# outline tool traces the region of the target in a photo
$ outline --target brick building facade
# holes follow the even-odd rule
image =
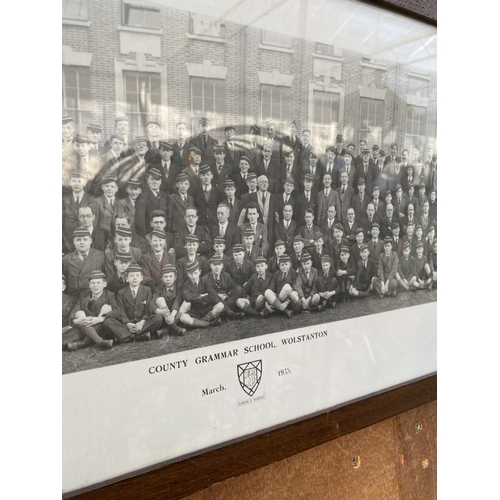
[[[176,122],[185,121],[193,136],[197,134],[198,117],[204,115],[212,118],[213,136],[222,140],[224,125],[234,124],[238,135],[246,134],[251,123],[263,124],[271,116],[278,124],[278,132],[285,134],[284,125],[288,119],[295,119],[299,130],[311,128],[313,143],[317,141],[320,130],[327,130],[332,143],[337,133],[343,133],[346,142],[366,138],[369,147],[376,143],[389,152],[391,142],[396,141],[400,149],[419,143],[422,151],[436,150],[437,118],[437,74],[389,61],[374,60],[354,51],[229,22],[220,21],[153,3],[112,0],[63,0],[63,114],[73,115],[80,130],[92,120],[102,125],[106,139],[113,132],[116,115],[128,115],[134,134],[143,133],[142,126],[150,118],[156,118],[162,125],[162,133],[165,138],[174,140]]]

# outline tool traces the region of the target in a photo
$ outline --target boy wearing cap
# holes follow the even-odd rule
[[[370,150],[365,147],[362,149],[360,149],[361,153],[361,158],[357,160],[356,171],[353,181],[355,191],[357,188],[359,179],[362,178],[365,180],[366,190],[367,193],[372,193],[374,185],[375,174],[374,170],[375,168],[373,160],[370,157]]]
[[[332,258],[335,266],[340,259],[341,248],[349,246],[348,240],[344,237],[344,229],[341,223],[335,223],[333,231],[333,239],[330,241],[329,250],[328,252]]]
[[[175,266],[171,264],[167,264],[162,268],[161,279],[161,283],[158,287],[154,296],[154,300],[157,307],[152,312],[163,316],[163,324],[159,334],[160,338],[165,333],[173,335],[181,336],[185,334],[186,330],[179,326],[180,314],[180,309],[182,302],[182,288],[177,281],[177,274]]]
[[[62,274],[66,277],[67,291],[68,295],[76,296],[82,291],[88,289],[89,277],[91,272],[95,270],[103,271],[104,267],[104,253],[98,250],[91,248],[91,237],[89,231],[85,228],[77,228],[73,233],[73,244],[76,250],[62,258]]]
[[[246,297],[239,297],[236,304],[242,311],[248,315],[257,316],[265,316],[265,292],[269,286],[273,275],[268,270],[268,263],[264,257],[258,257],[255,262],[255,267],[256,271],[247,282],[244,287],[244,292],[246,293]]]
[[[321,259],[321,271],[318,271],[317,288],[317,292],[320,298],[320,304],[316,307],[319,312],[325,308],[335,308],[339,295],[340,287],[336,278],[331,257],[328,255],[323,255]]]
[[[93,271],[89,278],[89,290],[82,293],[78,301],[73,308],[70,317],[72,325],[81,332],[80,340],[69,342],[67,345],[68,350],[73,351],[93,344],[94,343],[103,349],[110,349],[113,345],[113,338],[116,336],[118,340],[122,340],[128,336],[127,330],[117,322],[106,322],[107,319],[120,317],[120,313],[113,293],[105,289],[107,284],[105,275],[100,271]]]
[[[86,132],[90,139],[90,150],[96,152],[100,158],[105,153],[105,148],[100,143],[102,136],[102,128],[98,124],[91,122],[86,126]]]
[[[400,226],[399,222],[395,221],[397,222],[393,222],[391,229],[392,230],[393,246],[393,251],[395,251],[399,258],[401,257],[403,248],[403,240],[400,235]]]
[[[210,271],[208,260],[203,256],[198,254],[199,246],[199,238],[194,234],[188,234],[185,238],[186,255],[177,261],[177,279],[181,284],[188,280],[187,267],[194,262],[197,262],[200,273],[202,277]]]
[[[230,256],[225,253],[225,248],[226,246],[224,238],[220,236],[216,236],[213,241],[213,245],[212,250],[210,256],[211,257],[216,255],[221,257],[223,261],[224,269],[226,269],[226,267],[232,260],[232,253]]]
[[[422,289],[428,287],[432,284],[432,277],[430,267],[428,264],[427,258],[424,254],[424,243],[420,241],[416,245],[415,272],[416,279],[412,286],[416,289]]]
[[[347,302],[349,301],[349,289],[354,280],[356,273],[355,265],[350,257],[350,248],[347,246],[341,246],[340,259],[335,263],[336,267],[336,276],[340,286],[339,297],[340,301]]]
[[[223,145],[218,145],[213,148],[214,153],[215,161],[211,166],[213,177],[213,183],[214,187],[216,187],[222,192],[224,188],[226,180],[231,179],[234,173],[235,169],[233,168],[233,164],[225,161],[226,154],[225,153],[225,149]],[[239,157],[236,163],[239,164]]]
[[[232,179],[235,183],[236,191],[236,197],[240,199],[242,194],[248,193],[249,189],[247,183],[247,179],[251,165],[251,162],[249,158],[245,156],[241,156],[239,162],[238,168],[233,168],[234,171]]]
[[[374,207],[375,213],[379,218],[380,219],[385,216],[385,204],[380,198],[380,189],[378,185],[374,185],[372,191],[372,198],[371,203],[372,203]]]
[[[92,201],[91,205],[95,215],[95,222],[96,226],[101,228],[109,234],[111,232],[111,228],[115,213],[117,213],[117,199],[116,194],[118,190],[117,180],[116,177],[104,177],[101,183],[103,194]]]
[[[245,259],[245,250],[243,244],[235,244],[232,250],[233,260],[226,266],[226,270],[232,278],[239,286],[243,287],[255,271],[254,265],[251,260]]]
[[[350,247],[352,259],[353,262],[357,265],[357,264],[361,258],[361,253],[365,238],[363,228],[358,227],[355,232],[355,240],[354,244]]]
[[[396,297],[398,283],[396,277],[398,266],[398,262],[399,260],[396,253],[392,249],[392,237],[387,237],[384,241],[384,252],[380,255],[378,263],[377,275],[373,280],[373,286],[377,292],[380,298],[382,298],[387,295]]]
[[[130,245],[132,247],[140,249],[144,256],[149,250],[149,245],[145,238],[143,238],[135,233],[131,223],[131,219],[128,215],[124,215],[116,214],[114,220],[114,230],[112,234],[112,238],[108,239],[108,245],[109,249],[113,249],[115,245],[114,241],[114,237],[116,229],[123,228],[130,229],[132,235]]]
[[[264,313],[264,317],[268,317],[270,313],[274,313],[275,311],[282,312],[286,317],[290,319],[294,312],[288,308],[292,300],[291,294],[295,294],[295,306],[298,311],[300,307],[297,293],[292,290],[296,279],[296,273],[291,267],[291,258],[286,255],[280,258],[279,264],[280,270],[275,273],[272,278],[268,288],[265,292],[266,304],[266,309],[267,313]]]
[[[209,280],[204,280],[200,279],[200,271],[198,262],[194,261],[189,263],[186,268],[188,279],[184,282],[182,290],[183,303],[180,310],[180,321],[184,324],[193,327],[202,327],[215,326],[221,323],[220,316],[224,308],[223,301],[212,287]]]
[[[248,198],[252,195],[256,194],[258,189],[257,186],[257,175],[253,172],[249,172],[247,176],[246,183],[248,189],[248,193],[241,194],[240,198],[245,207],[248,203]],[[244,220],[245,212],[245,208],[240,215],[239,223]]]
[[[198,210],[198,224],[208,228],[217,223],[217,216],[216,214],[218,205],[223,200],[223,195],[219,189],[213,187],[212,184],[213,175],[209,166],[205,164],[199,168],[199,176],[201,180],[201,186],[194,190],[193,195],[194,204]]]
[[[231,179],[227,179],[222,187],[225,195],[220,203],[226,204],[229,208],[229,214],[228,219],[229,223],[236,225],[238,224],[239,218],[241,213],[244,208],[244,202],[236,198],[236,190],[234,181]]]
[[[141,263],[142,253],[140,249],[131,246],[132,234],[131,230],[128,228],[124,228],[120,227],[115,229],[114,242],[113,248],[105,253],[104,262],[104,271],[107,277],[111,277],[116,272],[116,268],[114,262],[115,261],[117,252],[126,253],[130,253],[132,257],[132,263],[137,264]]]
[[[91,151],[90,140],[89,136],[84,134],[77,134],[74,139],[73,146],[74,150],[72,154],[65,159],[63,165],[63,194],[67,194],[69,191],[68,181],[71,170],[81,170],[85,175],[87,183],[87,189],[90,189],[92,182],[99,170],[99,156],[96,151]]]
[[[133,146],[134,152],[123,160],[118,171],[119,198],[124,198],[126,195],[125,188],[129,179],[137,179],[141,182],[141,186],[145,187],[146,168],[145,155],[148,150],[146,137],[142,136],[135,137]]]
[[[117,251],[115,255],[114,264],[116,272],[111,275],[107,280],[107,284],[106,288],[117,296],[118,291],[127,286],[127,270],[131,263],[132,259],[132,255],[128,252],[123,252]]]
[[[410,253],[411,248],[409,242],[405,242],[403,246],[403,254],[398,263],[398,267],[397,271],[396,276],[397,281],[400,287],[406,291],[415,290],[413,286],[416,279],[415,270],[415,259]]]
[[[309,152],[308,162],[303,170],[303,175],[308,174],[312,175],[313,181],[313,186],[312,191],[318,193],[322,189],[323,183],[322,184],[323,170],[321,164],[319,164],[318,159],[318,153],[316,149],[311,149],[310,154]]]
[[[209,163],[213,163],[214,159],[213,150],[214,146],[219,145],[218,141],[213,138],[209,135],[209,131],[211,120],[205,117],[201,117],[198,123],[199,131],[199,135],[193,138],[190,142],[198,148],[201,152],[201,158],[204,162]]]
[[[67,253],[73,250],[71,242],[73,232],[79,225],[79,209],[82,207],[90,207],[94,198],[83,190],[86,182],[84,174],[78,170],[72,170],[70,174],[69,185],[72,192],[62,197],[62,223],[63,245],[63,252]]]
[[[221,299],[224,307],[222,313],[224,315],[230,320],[243,318],[245,314],[238,312],[234,312],[237,308],[236,304],[238,299],[244,294],[243,288],[236,283],[231,277],[229,273],[223,271],[223,258],[219,255],[215,255],[210,258],[210,265],[211,271],[200,279],[203,281],[208,281],[211,286]]]
[[[125,198],[117,200],[116,210],[116,214],[122,216],[128,217],[132,226],[135,226],[135,215],[137,199],[142,192],[141,182],[137,179],[130,179],[127,183],[125,188],[127,195]]]
[[[321,260],[324,255],[328,255],[328,253],[324,247],[324,238],[321,232],[317,231],[315,234],[314,243],[314,247],[310,251],[313,263],[313,267],[319,271],[317,272],[321,272],[322,268]]]
[[[285,242],[278,239],[275,243],[274,247],[275,253],[268,261],[268,269],[271,275],[280,270],[279,269],[279,259],[287,253],[286,250]]]
[[[276,210],[281,221],[283,217],[283,209],[286,204],[290,204],[294,213],[296,204],[295,189],[295,184],[292,178],[287,178],[283,186],[283,192],[275,195],[276,205]]]
[[[167,195],[172,194],[176,191],[176,180],[177,176],[181,171],[180,167],[173,163],[172,159],[173,153],[173,146],[165,141],[160,141],[159,156],[156,163],[150,166],[158,169],[162,175],[160,190],[167,194]]]
[[[243,232],[242,236],[245,255],[245,259],[250,260],[254,264],[257,257],[261,255],[260,249],[254,244],[255,238],[255,234],[251,229],[247,228]]]
[[[320,301],[320,297],[317,291],[317,285],[318,271],[312,265],[313,263],[311,255],[307,252],[303,252],[301,259],[301,266],[298,270],[294,286],[294,290],[299,298],[302,311],[302,313],[308,313],[315,310]]]
[[[301,139],[297,135],[297,125],[295,120],[290,120],[287,122],[289,135],[282,137],[282,149],[291,149],[294,154],[295,163],[298,165],[299,159],[303,145]]]
[[[371,255],[376,261],[378,258],[380,256],[384,249],[384,244],[380,237],[380,225],[376,222],[372,224],[371,231],[371,238],[368,242],[368,247]]]
[[[147,255],[143,257],[141,265],[143,276],[143,285],[148,286],[154,291],[155,287],[160,286],[162,277],[162,269],[168,264],[175,266],[175,254],[165,250],[166,236],[163,230],[153,230],[151,234],[151,252]]]
[[[194,206],[194,201],[192,197],[188,192],[190,185],[189,177],[182,171],[177,177],[176,181],[177,191],[174,193],[168,196],[168,215],[166,232],[176,233],[179,229],[179,225],[182,225],[182,222],[186,214],[186,210],[188,206]]]
[[[293,270],[297,271],[301,266],[301,261],[302,255],[304,251],[304,241],[300,235],[296,235],[293,240],[293,251],[291,254],[291,266]]]
[[[163,321],[163,317],[159,314],[153,312],[157,307],[151,289],[142,284],[143,277],[141,268],[137,264],[133,264],[128,267],[127,274],[128,286],[119,291],[116,302],[121,312],[120,320],[126,327],[130,336],[137,341],[144,340],[150,340],[151,336],[151,332],[155,332],[161,328]],[[115,322],[111,318],[109,322]]]
[[[372,282],[375,276],[377,276],[377,264],[374,259],[369,257],[369,250],[367,244],[362,244],[360,250],[360,258],[357,263],[356,277],[353,284],[350,286],[349,291],[350,296],[360,298],[368,297],[373,290]]]
[[[210,235],[209,228],[205,226],[201,226],[197,224],[198,220],[198,211],[196,207],[192,206],[186,208],[186,214],[184,217],[185,223],[179,226],[179,229],[174,238],[174,246],[177,259],[186,256],[187,252],[185,246],[185,240],[187,235],[192,234],[196,235],[199,240],[199,244],[198,253],[207,258],[212,249],[212,239]]]
[[[148,224],[152,212],[158,210],[168,213],[168,203],[166,193],[160,190],[162,179],[162,174],[156,167],[151,167],[146,176],[146,180],[147,186],[146,191],[139,195],[135,204],[135,228],[137,233],[144,238],[148,232]]]

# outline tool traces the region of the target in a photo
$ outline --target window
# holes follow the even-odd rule
[[[223,130],[223,125],[225,95],[224,80],[195,77],[191,77],[192,115],[192,124],[193,136],[197,130],[200,117],[205,117],[211,119],[210,130],[210,135],[217,139],[221,139],[224,137]]]
[[[287,122],[291,117],[291,87],[282,87],[270,85],[261,85],[261,112],[262,126],[265,130],[265,124],[267,120],[272,119],[276,122],[276,133],[286,133],[287,129]]]
[[[155,29],[160,29],[160,10],[152,7],[147,7],[123,2],[123,24],[127,26],[148,28]]]
[[[382,135],[384,119],[384,101],[375,99],[361,98],[360,123],[359,136],[359,140],[364,140],[366,143],[369,148],[375,144],[381,146],[382,142]]]
[[[202,16],[197,14],[191,13],[191,33],[195,35],[214,37],[225,38],[226,36],[226,29],[225,25],[216,19],[208,16]]]
[[[62,77],[62,101],[63,115],[66,114],[72,116],[79,132],[83,132],[86,125],[91,122],[92,113],[90,107],[90,68],[86,67],[72,66],[63,66]]]
[[[62,19],[83,20],[88,20],[87,9],[87,0],[63,0],[62,5]]]
[[[418,144],[422,145],[425,139],[426,133],[426,129],[427,109],[424,107],[409,105],[407,107],[406,128],[405,147],[409,149]]]
[[[314,91],[314,109],[313,128],[312,132],[315,140],[317,143],[321,132],[326,131],[329,138],[329,143],[332,143],[333,139],[339,132],[340,104],[340,93],[318,91]]]
[[[262,30],[262,44],[267,45],[286,48],[291,49],[292,47],[292,36],[273,32],[272,31]]]
[[[160,74],[152,73],[132,72],[124,71],[126,110],[130,125],[133,135],[143,135],[147,121],[151,119],[156,119],[161,124],[161,78]]]
[[[324,44],[317,42],[316,45],[316,50],[315,48],[316,53],[325,55],[329,56],[342,57],[342,49],[338,47]]]

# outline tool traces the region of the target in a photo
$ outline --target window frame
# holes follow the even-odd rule
[[[85,66],[67,65],[62,65],[62,97],[63,101],[62,109],[63,113],[72,116],[76,127],[79,132],[83,131],[88,123],[90,123],[92,117],[91,98],[90,94],[91,90],[90,85],[90,68]],[[65,70],[74,69],[76,73],[76,87],[69,87],[72,88],[76,88],[76,96],[77,102],[76,107],[72,108],[67,106],[67,89],[69,88],[66,82],[67,76]],[[80,84],[81,74],[79,74],[84,71],[88,73],[89,86],[88,89],[89,96],[88,103],[88,108],[82,106],[82,101],[84,102],[85,98],[81,96],[81,90],[82,88]]]
[[[385,113],[385,100],[380,99],[376,99],[368,97],[360,97],[360,113],[358,133],[358,140],[364,140],[369,148],[374,145],[372,144],[376,144],[381,147],[383,140],[384,125]],[[380,119],[381,119],[381,125],[372,125],[368,124],[366,129],[362,128],[362,123],[363,119],[362,108],[364,100],[368,105],[373,104],[375,105],[375,115],[377,118],[377,105],[380,104],[382,108]],[[369,135],[371,131],[370,128],[380,128],[380,133],[378,138],[372,141]],[[368,111],[367,117],[369,118],[370,114]]]
[[[426,134],[427,130],[427,107],[423,106],[418,106],[411,104],[407,104],[406,116],[405,125],[405,147],[409,149],[413,148],[417,144],[421,146],[426,142],[427,136]],[[419,132],[421,132],[420,128],[423,124],[424,129],[422,134],[408,134],[409,113],[412,109],[414,111],[417,109],[422,110],[423,118],[418,120],[419,124]],[[415,122],[414,114],[410,121]]]
[[[287,123],[291,118],[291,104],[292,100],[291,91],[291,87],[285,86],[280,86],[265,84],[261,84],[261,102],[260,106],[261,110],[261,125],[264,130],[266,123],[269,119],[273,119],[276,124],[276,134],[278,135],[287,133]],[[271,113],[270,117],[264,114],[264,91],[268,89],[272,91],[278,89],[280,90],[280,115],[279,119],[273,116],[272,110],[273,106],[273,93],[271,93],[271,106],[270,104]],[[283,96],[285,92],[289,94],[289,104],[288,109],[289,111],[288,116],[284,116],[283,109]]]
[[[200,117],[205,117],[211,120],[210,130],[209,132],[212,137],[219,140],[224,138],[224,134],[225,96],[225,80],[216,78],[207,78],[195,76],[190,76],[191,111],[191,119],[192,125],[193,135],[198,135],[198,125]],[[193,83],[198,80],[202,86],[202,96],[195,96],[193,90]],[[209,98],[205,93],[207,83],[212,82],[213,95]],[[205,99],[213,99],[213,111],[206,111]],[[194,102],[196,97],[201,97],[202,106],[203,110],[195,109]],[[216,96],[216,86],[221,86],[223,93],[222,99]],[[222,109],[217,106],[219,99],[222,104]],[[201,110],[201,114],[196,112]]]
[[[132,1],[122,1],[122,25],[133,28],[150,29],[158,30],[161,29],[160,9],[152,6],[146,5],[140,5]],[[143,24],[131,24],[126,22],[127,9],[133,9],[138,11],[147,12],[145,11],[157,13],[158,26],[152,26],[146,25],[146,20],[143,14]],[[130,18],[130,12],[129,15]]]

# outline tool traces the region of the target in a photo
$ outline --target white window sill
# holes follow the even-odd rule
[[[411,71],[408,71],[408,76],[411,77],[420,79],[428,81],[430,81],[430,75],[426,75],[419,73]]]
[[[147,28],[141,27],[137,27],[118,25],[117,28],[118,31],[122,31],[129,32],[147,34],[158,35],[162,35],[162,30],[160,29]]]
[[[90,21],[83,20],[63,19],[62,18],[62,23],[63,25],[67,25],[85,27],[90,27],[91,25]]]
[[[362,60],[361,65],[362,67],[366,67],[369,68],[382,70],[387,71],[387,67],[388,66],[374,63],[363,62]]]
[[[313,57],[318,58],[334,61],[341,62],[343,62],[343,57],[341,56],[333,56],[325,54],[314,52],[313,53]]]
[[[190,33],[186,33],[186,36],[188,39],[205,41],[217,43],[227,44],[227,38],[209,36],[192,34]]]
[[[275,46],[269,45],[259,44],[259,49],[260,49],[279,52],[293,54],[294,50],[293,49]]]

